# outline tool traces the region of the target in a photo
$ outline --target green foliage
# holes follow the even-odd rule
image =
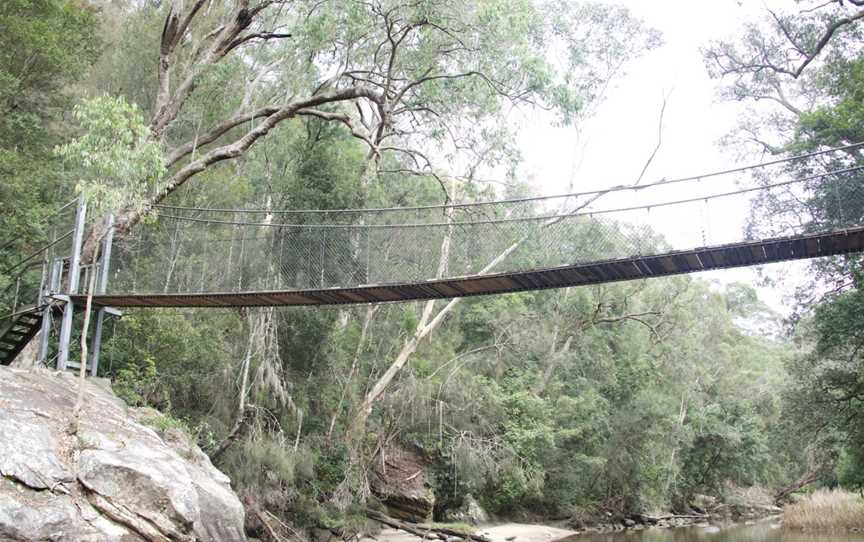
[[[864,449],[857,442],[853,445],[845,448],[840,457],[837,468],[838,480],[843,487],[861,492],[864,491]]]
[[[48,122],[54,119],[60,108],[67,104],[69,95],[64,92],[64,87],[80,78],[85,71],[96,58],[101,46],[97,33],[96,13],[78,2],[67,0],[8,0],[0,5],[0,26],[3,30],[0,53],[0,146],[4,149],[20,148],[33,149],[48,139],[52,130]]]
[[[164,170],[161,146],[150,138],[150,132],[145,120],[136,105],[127,103],[124,98],[100,97],[83,102],[75,107],[73,114],[84,133],[70,142],[57,147],[56,152],[72,170],[77,179],[76,190],[84,195],[90,204],[101,209],[141,208],[151,194],[159,192],[162,188],[160,183]]]
[[[112,387],[116,395],[122,399],[131,406],[143,406],[164,404],[163,391],[157,373],[155,360],[148,355],[135,364],[129,364],[119,369],[112,382]]]
[[[231,451],[225,462],[225,466],[233,475],[236,483],[243,487],[253,491],[261,491],[272,485],[280,485],[293,486],[297,475],[298,465],[310,459],[304,456],[305,451],[293,452],[284,439],[275,439],[269,436],[262,437],[245,440],[236,448]]]
[[[314,477],[317,493],[328,495],[332,493],[344,479],[345,473],[347,469],[349,459],[348,455],[349,451],[345,447],[340,445],[326,447],[320,451],[314,466]]]
[[[42,220],[57,207],[72,197],[72,190],[63,184],[61,163],[53,157],[51,149],[66,134],[64,114],[75,100],[77,85],[101,49],[96,12],[80,2],[69,0],[8,0],[0,4],[0,132],[0,261],[12,263],[44,244],[48,236]],[[6,288],[16,280],[0,272],[0,311],[7,314],[14,292]],[[38,285],[38,273],[25,273],[24,285]]]
[[[152,414],[145,415],[141,418],[141,422],[156,429],[160,433],[166,433],[173,430],[178,430],[188,434],[190,432],[188,426],[184,421],[165,413],[153,410]]]
[[[228,313],[186,313],[174,310],[161,311],[133,311],[127,314],[103,346],[104,363],[100,364],[100,369],[113,379],[120,391],[131,404],[140,404],[170,410],[179,416],[200,421],[213,407],[213,402],[208,397],[217,397],[222,390],[219,368],[225,368],[232,357],[230,330],[236,329],[236,316]]]

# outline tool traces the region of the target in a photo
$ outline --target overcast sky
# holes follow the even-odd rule
[[[627,76],[618,79],[595,116],[582,126],[580,132],[573,128],[556,128],[545,122],[527,121],[520,144],[526,160],[525,170],[540,193],[566,193],[571,182],[576,190],[609,187],[634,181],[657,142],[658,118],[664,94],[669,94],[664,120],[663,143],[643,182],[691,175],[725,169],[737,165],[732,154],[719,146],[718,140],[732,129],[743,110],[742,105],[720,102],[717,98],[717,82],[708,78],[699,49],[713,39],[734,37],[740,33],[743,22],[764,13],[765,2],[751,0],[740,5],[738,0],[620,0],[609,3],[624,4],[647,23],[662,32],[665,44],[627,66]],[[705,235],[712,243],[729,241],[739,236],[747,210],[739,201],[735,209],[713,200],[696,226],[691,219],[682,220],[679,212],[666,214],[658,229],[668,237],[681,239],[676,248],[687,239]],[[777,310],[787,313],[789,308],[788,296],[803,265],[784,263],[764,267],[770,274],[778,276],[781,269],[788,278],[772,289],[760,288],[760,296]],[[720,282],[743,281],[756,284],[757,275],[754,269],[742,268],[698,274],[703,278]],[[719,187],[722,192],[734,185],[731,177]],[[785,3],[772,1],[771,6]],[[658,224],[655,214],[651,223]]]

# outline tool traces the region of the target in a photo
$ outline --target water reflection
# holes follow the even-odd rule
[[[823,534],[803,533],[784,531],[776,520],[764,520],[749,525],[741,524],[700,526],[667,530],[651,529],[640,531],[626,531],[614,533],[577,535],[563,540],[567,542],[693,542],[700,541],[723,542],[864,542],[864,534],[841,533],[835,534]]]

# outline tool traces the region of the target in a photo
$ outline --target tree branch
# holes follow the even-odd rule
[[[166,166],[170,168],[182,159],[192,153],[197,149],[206,145],[214,142],[230,130],[254,119],[268,117],[278,112],[279,108],[274,106],[270,106],[244,113],[238,113],[214,127],[202,135],[196,137],[192,140],[171,151],[166,159]]]
[[[154,205],[159,203],[169,194],[181,186],[190,178],[217,163],[239,157],[260,138],[266,135],[281,122],[297,115],[300,110],[311,108],[329,103],[359,99],[364,98],[376,103],[382,100],[380,93],[361,86],[317,94],[305,99],[292,102],[275,110],[256,126],[234,142],[213,149],[182,167],[169,177],[163,188],[141,209],[128,209],[119,216],[117,231],[121,234],[126,232],[140,220]]]

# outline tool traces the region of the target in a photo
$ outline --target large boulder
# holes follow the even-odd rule
[[[436,498],[426,477],[427,462],[419,452],[401,447],[389,447],[376,462],[371,485],[373,493],[382,501],[391,517],[417,523],[431,521]]]
[[[165,541],[244,541],[244,511],[228,480],[183,433],[175,429],[160,433],[141,422],[158,421],[160,415],[155,411],[131,409],[114,396],[106,382],[88,378],[85,384],[85,399],[78,429],[73,435],[72,413],[76,399],[78,382],[76,376],[44,370],[26,370],[0,366],[0,540]]]

